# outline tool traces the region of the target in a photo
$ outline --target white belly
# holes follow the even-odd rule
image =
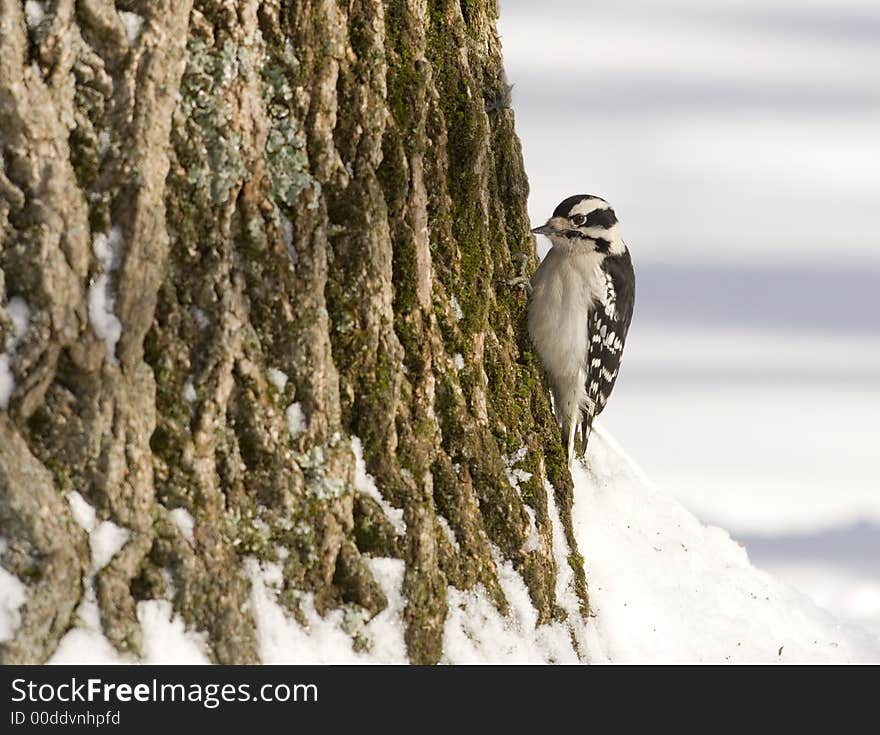
[[[528,316],[529,334],[548,376],[558,416],[564,423],[586,404],[587,398],[585,386],[589,341],[589,313],[594,307],[594,300],[602,300],[605,281],[601,268],[601,256],[594,252],[576,254],[553,247],[533,276]]]

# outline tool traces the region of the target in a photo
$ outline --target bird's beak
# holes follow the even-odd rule
[[[543,235],[548,236],[556,231],[556,229],[548,223],[539,227],[532,229],[531,232],[535,234]]]

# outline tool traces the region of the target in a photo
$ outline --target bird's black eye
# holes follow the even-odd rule
[[[586,216],[582,214],[576,214],[571,216],[570,220],[574,226],[579,227],[583,225],[586,220]]]

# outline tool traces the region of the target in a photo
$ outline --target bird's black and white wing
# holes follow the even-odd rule
[[[586,446],[593,420],[604,408],[612,391],[617,378],[626,338],[633,313],[635,285],[635,278],[629,251],[625,249],[622,254],[606,257],[601,267],[605,280],[604,298],[597,299],[590,314],[586,388],[587,403],[582,412],[582,452],[586,450]]]

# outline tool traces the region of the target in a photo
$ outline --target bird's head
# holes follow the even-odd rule
[[[606,200],[592,195],[575,195],[565,199],[558,205],[545,225],[532,229],[533,233],[547,236],[554,246],[572,250],[586,249],[605,255],[621,254],[625,249],[615,213]]]

